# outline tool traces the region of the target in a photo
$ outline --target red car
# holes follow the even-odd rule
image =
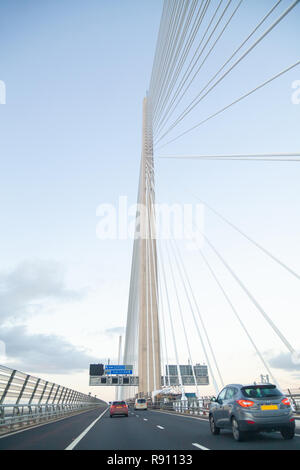
[[[116,415],[122,415],[128,417],[128,406],[125,401],[113,401],[110,407],[110,416],[111,418]]]

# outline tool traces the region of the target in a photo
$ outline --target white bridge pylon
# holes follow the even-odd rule
[[[138,207],[136,217],[135,239],[134,243],[126,332],[124,356],[124,360],[133,364],[135,374],[139,376],[139,384],[138,391],[140,395],[149,395],[152,391],[160,389],[161,383],[161,367],[159,321],[158,315],[157,268],[156,234],[154,204],[155,199],[154,182],[153,142],[151,113],[147,97],[143,103],[143,124],[142,149],[138,198]],[[124,390],[124,399],[128,392]],[[129,390],[128,394],[133,394]]]

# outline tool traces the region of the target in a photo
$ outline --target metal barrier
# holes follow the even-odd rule
[[[172,401],[166,402],[162,401],[153,403],[148,405],[149,408],[154,409],[158,409],[166,411],[199,416],[209,416],[210,397],[205,397],[201,399],[191,399]],[[291,399],[292,408],[295,413],[300,413],[300,395],[299,390],[295,391],[289,389],[282,392]]]
[[[291,389],[288,389],[285,391],[287,398],[288,396],[291,400],[294,408],[294,410],[296,413],[300,413],[300,389],[295,390]]]
[[[5,431],[14,427],[28,425],[59,418],[66,415],[88,410],[100,406],[107,406],[106,402],[96,398],[68,388],[0,365],[0,430]]]
[[[157,402],[149,405],[149,408],[153,409],[157,409],[172,412],[186,414],[198,416],[208,416],[209,412],[209,406],[210,400],[204,399],[200,399],[196,400],[183,400],[164,402]]]

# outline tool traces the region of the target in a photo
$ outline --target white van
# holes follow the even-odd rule
[[[147,410],[147,403],[146,399],[138,398],[140,399],[136,399],[135,402],[134,409],[137,410]]]

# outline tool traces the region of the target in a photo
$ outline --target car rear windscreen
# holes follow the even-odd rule
[[[146,403],[146,400],[144,399],[138,399],[138,401],[136,401],[140,404],[142,404]]]
[[[251,386],[243,387],[241,390],[243,394],[246,398],[254,398],[259,399],[274,398],[282,396],[282,393],[274,386],[269,385],[263,386],[257,386],[253,385],[255,386]]]
[[[125,401],[114,401],[112,404],[115,406],[122,405],[126,405]]]

